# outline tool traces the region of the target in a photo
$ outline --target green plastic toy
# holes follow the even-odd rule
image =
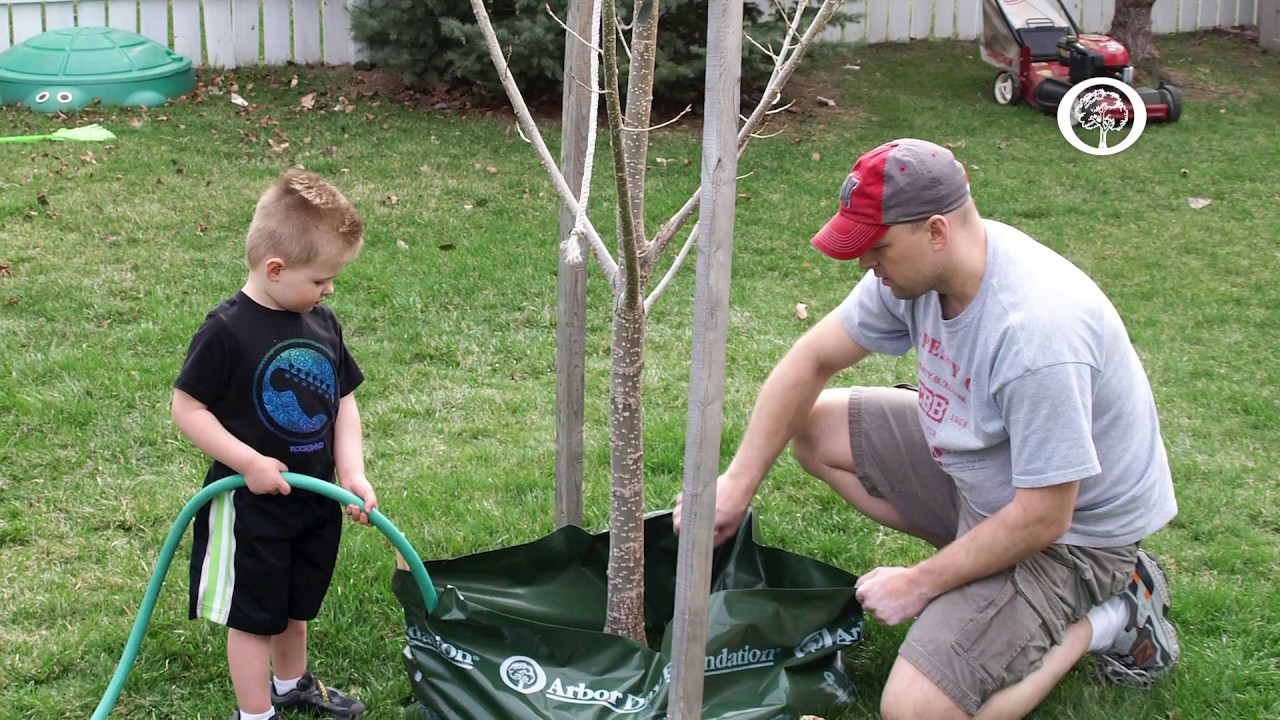
[[[109,130],[97,124],[92,124],[80,127],[60,129],[48,134],[0,137],[0,143],[33,143],[51,140],[58,141],[102,142],[116,139],[115,135]]]
[[[133,107],[156,106],[191,91],[197,83],[191,60],[171,51],[168,47],[137,34],[115,28],[87,26],[51,30],[35,36],[0,53],[0,104],[20,104],[39,112],[52,113],[83,108],[99,100],[103,105]]]

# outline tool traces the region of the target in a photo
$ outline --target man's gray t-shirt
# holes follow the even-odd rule
[[[1064,258],[1011,226],[987,219],[987,264],[981,287],[971,304],[956,318],[944,319],[938,294],[932,291],[914,300],[899,300],[869,271],[838,309],[845,329],[855,341],[874,352],[901,356],[914,347],[918,354],[919,418],[936,463],[954,478],[963,497],[984,517],[992,514],[1012,500],[1015,488],[1034,488],[1081,480],[1071,528],[1058,542],[1093,547],[1115,547],[1137,542],[1161,528],[1176,514],[1176,500],[1150,385],[1117,311],[1092,280]]]

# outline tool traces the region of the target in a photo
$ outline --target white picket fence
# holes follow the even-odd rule
[[[261,64],[277,65],[290,61],[302,64],[341,64],[353,62],[360,56],[351,36],[349,10],[353,0],[0,0],[0,51],[45,31],[77,26],[107,26],[138,33],[167,46],[201,65],[224,68]]]
[[[351,37],[349,7],[360,0],[0,0],[0,51],[45,31],[75,26],[108,26],[139,33],[163,44],[203,66],[225,68],[259,64],[345,64],[363,56]],[[861,18],[841,28],[830,27],[824,36],[826,40],[874,43],[934,38],[977,39],[981,31],[981,0],[846,0],[845,10]],[[1157,0],[1153,8],[1153,31],[1160,34],[1191,31],[1217,26],[1256,25],[1256,0]],[[1115,0],[1063,0],[1084,31],[1105,31],[1110,26]]]

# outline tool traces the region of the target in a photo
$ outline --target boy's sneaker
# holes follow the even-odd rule
[[[239,710],[236,710],[230,718],[230,720],[240,720],[241,716]],[[283,720],[283,716],[277,712],[271,716],[270,720]]]
[[[1170,605],[1169,589],[1164,571],[1157,561],[1144,550],[1139,550],[1131,583],[1121,595],[1129,609],[1129,618],[1124,629],[1110,648],[1098,656],[1101,670],[1108,679],[1121,684],[1142,688],[1149,687],[1172,668],[1179,660],[1180,652],[1175,628],[1167,618]]]
[[[348,696],[340,690],[327,687],[309,672],[299,680],[296,688],[282,695],[277,693],[273,681],[271,685],[271,699],[274,706],[282,710],[295,710],[338,718],[354,718],[363,715],[367,709],[363,703]]]

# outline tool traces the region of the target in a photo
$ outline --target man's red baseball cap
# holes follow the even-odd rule
[[[971,196],[966,170],[948,149],[928,141],[906,138],[886,143],[862,155],[855,163],[841,188],[839,212],[812,238],[811,244],[825,254],[837,260],[851,260],[859,257],[876,244],[892,225],[924,220],[936,214],[946,214],[961,206]]]

